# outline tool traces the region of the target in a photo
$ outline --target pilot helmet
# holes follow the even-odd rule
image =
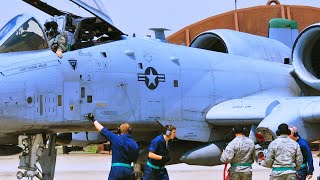
[[[52,36],[57,32],[58,26],[58,25],[55,18],[51,17],[52,18],[47,19],[44,25],[45,29],[46,32],[48,36]]]

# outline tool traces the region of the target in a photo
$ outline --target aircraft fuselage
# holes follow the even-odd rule
[[[22,132],[35,129],[56,132],[73,131],[93,130],[84,115],[93,111],[102,123],[112,128],[125,120],[142,129],[156,126],[158,120],[172,120],[184,122],[202,122],[206,124],[205,116],[208,109],[221,102],[231,99],[273,93],[273,97],[290,96],[299,96],[299,88],[289,73],[293,68],[289,65],[263,61],[170,44],[163,43],[150,39],[129,38],[122,40],[64,53],[63,58],[59,59],[50,49],[37,53],[36,58],[34,53],[25,52],[6,54],[1,54],[0,69],[1,73],[0,114],[2,124],[0,132],[13,131]],[[139,127],[140,123],[146,127]]]

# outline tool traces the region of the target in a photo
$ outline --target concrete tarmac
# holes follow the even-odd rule
[[[72,153],[67,155],[63,154],[58,154],[57,161],[56,169],[55,180],[107,180],[110,168],[111,162],[111,155],[101,154],[84,154]],[[222,180],[223,176],[223,171],[224,167],[223,165],[211,167],[199,166],[193,166],[184,164],[168,165],[167,168],[168,172],[171,180],[193,180],[198,178],[202,180]],[[17,155],[15,156],[10,156],[0,157],[0,180],[16,180],[16,172],[18,171],[19,159]],[[256,164],[253,164],[253,180],[268,180],[269,178],[270,169],[265,168],[260,166]],[[314,155],[314,163],[315,169],[314,176],[312,179],[316,180],[316,176],[320,176],[319,159],[316,155],[317,151]]]

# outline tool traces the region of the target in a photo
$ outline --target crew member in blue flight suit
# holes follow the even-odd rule
[[[166,125],[164,129],[164,133],[158,136],[154,139],[152,141],[149,148],[148,159],[145,169],[143,180],[168,180],[169,178],[167,171],[165,167],[165,163],[170,161],[169,150],[172,143],[171,139],[172,140],[175,138],[176,134],[176,127],[175,127],[171,125]]]
[[[291,131],[291,133],[289,137],[294,140],[299,144],[301,151],[303,155],[303,163],[300,169],[298,170],[297,171],[296,176],[296,180],[300,180],[311,179],[313,175],[314,168],[313,163],[313,159],[311,151],[309,146],[306,140],[302,138],[301,137],[298,133],[298,131],[297,127],[293,127],[295,126],[289,128]]]
[[[131,165],[132,162],[136,162],[138,158],[139,153],[137,144],[130,135],[131,131],[130,124],[126,123],[121,124],[118,128],[118,135],[110,131],[101,125],[95,118],[93,114],[89,113],[88,117],[94,124],[97,130],[111,142],[112,146],[111,145],[112,153],[112,162],[111,169],[109,175],[109,180],[132,180],[134,177],[133,172],[133,168]]]

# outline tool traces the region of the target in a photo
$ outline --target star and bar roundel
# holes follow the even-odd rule
[[[161,82],[165,82],[165,74],[158,74],[158,72],[152,67],[148,67],[145,71],[145,73],[138,73],[138,81],[144,81],[147,87],[151,90],[152,90],[156,89],[160,81]]]

